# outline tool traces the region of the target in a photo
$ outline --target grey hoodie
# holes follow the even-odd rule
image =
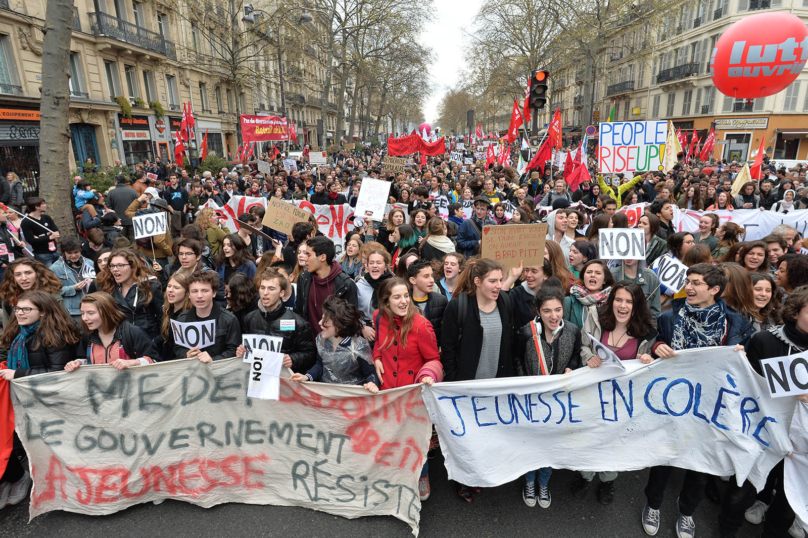
[[[548,225],[548,234],[546,238],[548,240],[556,241],[555,236],[555,218],[557,213],[561,209],[550,212],[545,219]],[[564,235],[560,243],[559,243],[566,258],[564,261],[565,265],[569,265],[569,258],[570,248],[574,241],[565,234]]]

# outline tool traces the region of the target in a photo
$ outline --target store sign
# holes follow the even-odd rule
[[[171,130],[173,132],[179,132],[181,129],[181,118],[179,117],[171,117],[169,118]]]
[[[768,117],[762,117],[760,118],[729,118],[715,119],[715,128],[721,130],[744,130],[767,129],[768,125]]]
[[[166,125],[163,119],[157,119],[155,122],[155,128],[158,132],[162,134],[164,131],[166,127]]]
[[[119,122],[121,130],[127,130],[132,131],[137,130],[139,131],[149,131],[149,125],[148,116],[144,116],[134,115],[130,118],[126,118],[119,114]]]
[[[122,139],[125,141],[148,140],[151,140],[150,131],[130,130],[121,130]]]
[[[0,120],[11,120],[34,121],[40,121],[40,112],[36,110],[4,109],[0,109]]]

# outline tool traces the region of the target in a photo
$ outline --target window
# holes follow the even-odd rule
[[[786,89],[784,103],[783,107],[783,111],[796,111],[797,107],[797,102],[801,84],[799,81],[795,81]]]
[[[111,100],[115,102],[115,96],[121,95],[121,91],[116,62],[105,60],[104,63],[109,95]]]
[[[631,107],[630,106],[630,101],[626,101],[624,104],[624,108],[623,121],[628,121],[629,119],[629,115]]]
[[[154,80],[153,72],[149,71],[143,71],[144,86],[146,91],[146,101],[157,101],[157,95],[156,88]]]
[[[695,105],[694,110],[694,114],[701,114],[701,106],[702,88],[698,88],[696,94]]]
[[[233,98],[233,94],[232,90],[228,88],[226,91],[226,95],[228,112],[234,112],[235,110]]]
[[[142,3],[137,1],[132,2],[134,17],[134,21],[136,25],[141,27],[145,27],[144,19],[143,15],[144,15],[143,7]]]
[[[692,90],[688,90],[684,92],[684,96],[682,106],[682,116],[686,116],[690,115],[690,111],[692,98]]]
[[[667,103],[666,118],[670,118],[674,116],[675,96],[675,92],[669,92],[667,95]]]
[[[137,79],[137,75],[135,67],[127,65],[125,65],[125,75],[129,97],[132,98],[139,98],[139,89]]]
[[[705,88],[704,102],[707,107],[705,114],[709,114],[713,112],[715,104],[715,100],[716,92],[714,86],[709,86]]]
[[[166,39],[170,39],[169,30],[169,24],[168,15],[158,12],[157,15],[157,19],[158,33]]]
[[[166,82],[168,94],[169,105],[173,110],[175,106],[177,111],[179,110],[178,91],[176,81],[176,77],[171,75],[166,75]]]
[[[119,19],[126,21],[128,20],[126,14],[126,7],[123,0],[113,0],[114,8],[115,12],[115,16]]]
[[[620,103],[618,102],[614,104],[614,117],[616,120],[619,116],[620,108]]]
[[[735,99],[729,96],[725,96],[724,99],[722,108],[723,112],[743,112],[762,111],[765,103],[765,98],[761,99],[754,99],[750,100],[746,99]]]
[[[14,62],[10,39],[8,35],[0,35],[0,93],[10,94],[14,92],[18,80],[16,74],[16,70]]]
[[[194,52],[200,52],[199,45],[198,29],[195,22],[191,22],[192,45]]]
[[[246,95],[244,92],[240,93],[240,104],[241,110],[242,112],[247,111],[247,106]]]
[[[224,110],[223,104],[222,97],[221,87],[217,86],[215,89],[215,95],[217,106],[217,111],[221,114]]]
[[[206,83],[199,82],[200,98],[203,110],[209,110],[209,103]]]
[[[88,95],[84,91],[85,86],[83,76],[81,60],[79,53],[71,52],[69,61],[70,63],[70,69],[71,77],[69,81],[69,84],[71,96],[88,98]]]

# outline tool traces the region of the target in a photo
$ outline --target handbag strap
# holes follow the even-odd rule
[[[541,371],[541,375],[548,375],[548,371],[546,363],[544,356],[543,349],[540,342],[540,338],[536,331],[536,323],[531,320],[530,324],[532,332],[534,345],[536,349],[539,365]]]

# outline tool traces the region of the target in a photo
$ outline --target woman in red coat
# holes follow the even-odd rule
[[[415,306],[410,297],[409,286],[403,278],[393,277],[383,282],[378,291],[378,300],[379,310],[373,313],[376,327],[376,338],[373,356],[378,378],[383,390],[419,383],[430,385],[443,380],[443,371],[435,335],[431,323],[420,314],[419,308]],[[420,500],[424,501],[430,496],[430,488],[428,476],[428,460],[422,469],[419,485]]]

